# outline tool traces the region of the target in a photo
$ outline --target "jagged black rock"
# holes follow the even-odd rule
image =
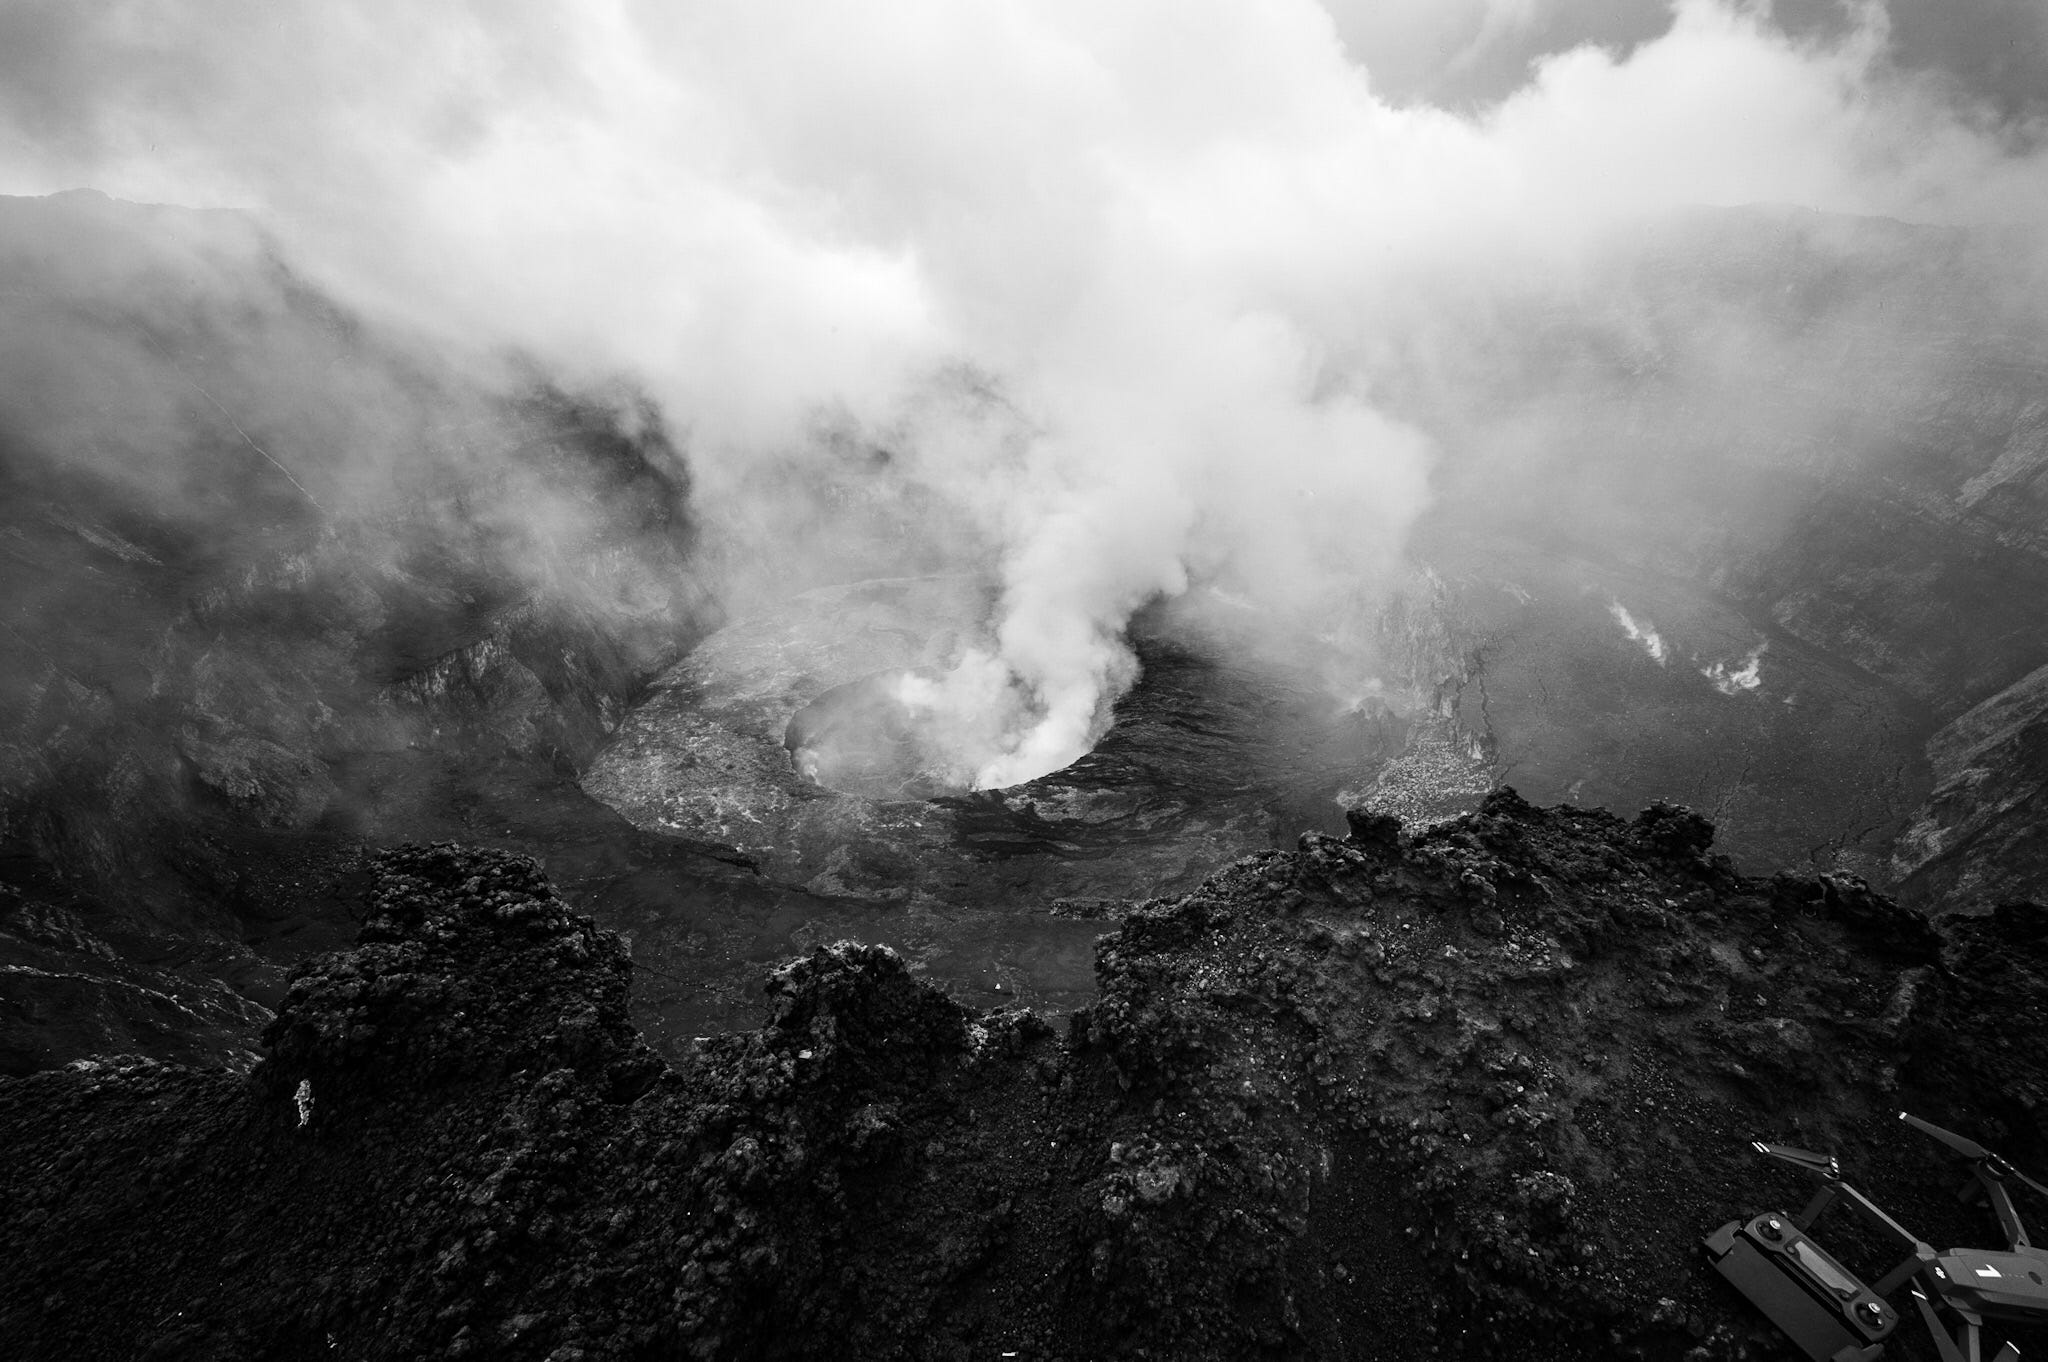
[[[0,1330],[12,1356],[649,1358],[666,1357],[1770,1357],[1780,1345],[1698,1258],[1698,1237],[1719,1222],[1805,1190],[1747,1156],[1754,1135],[1835,1148],[1863,1185],[1930,1238],[1988,1242],[1990,1228],[1949,1196],[1954,1173],[1895,1135],[1899,1105],[1982,1136],[2025,1165],[2048,1152],[2048,911],[2029,903],[1932,925],[1846,877],[1747,879],[1712,854],[1710,824],[1664,805],[1629,823],[1596,810],[1536,810],[1504,791],[1475,814],[1411,839],[1379,820],[1234,863],[1187,897],[1138,905],[1098,947],[1101,998],[1060,1032],[1028,1012],[969,1013],[878,946],[821,947],[773,972],[763,1027],[707,1040],[665,1068],[625,1020],[631,964],[618,938],[567,910],[530,859],[447,844],[385,853],[358,946],[302,965],[251,1075],[111,1059],[0,1083]]]

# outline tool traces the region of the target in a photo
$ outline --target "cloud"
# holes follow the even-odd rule
[[[715,4],[471,4],[406,9],[282,0],[259,7],[173,0],[91,7],[27,0],[0,16],[0,186],[32,191],[88,182],[124,197],[233,205],[255,215],[325,287],[488,366],[512,346],[575,378],[630,374],[685,433],[705,517],[754,537],[726,560],[766,568],[739,595],[796,579],[806,545],[776,528],[819,518],[814,490],[853,483],[914,490],[938,540],[1001,574],[996,659],[1017,717],[975,765],[994,784],[1072,758],[1098,732],[1132,667],[1121,629],[1142,602],[1208,579],[1281,612],[1313,610],[1338,587],[1388,580],[1429,491],[1434,432],[1418,426],[1416,392],[1451,369],[1474,325],[1562,287],[1683,204],[1784,201],[1850,213],[2037,222],[2043,205],[2041,164],[1982,129],[1939,83],[1899,71],[1875,11],[1845,30],[1792,38],[1748,9],[1689,0],[1610,47],[1544,43],[1513,89],[1470,113],[1386,102],[1324,8],[1306,0],[1019,4],[1009,0]],[[1447,54],[1471,66],[1553,24],[1555,5],[1467,5],[1475,26]],[[985,698],[986,666],[959,684]]]

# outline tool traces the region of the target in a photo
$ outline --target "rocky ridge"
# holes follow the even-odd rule
[[[2048,910],[2027,903],[1930,923],[1846,876],[1745,878],[1713,854],[1705,820],[1665,805],[1627,822],[1602,812],[1535,808],[1502,791],[1474,814],[1411,837],[1386,817],[1236,862],[1187,895],[1142,904],[1097,945],[1101,997],[1060,1032],[1027,1011],[968,1012],[879,947],[822,946],[775,969],[762,1027],[706,1040],[664,1066],[627,1021],[631,963],[619,939],[569,910],[529,859],[444,844],[383,854],[359,943],[299,966],[251,1074],[111,1059],[0,1081],[0,1329],[17,1356],[926,1357],[1776,1357],[1781,1344],[1703,1265],[1697,1240],[1724,1219],[1805,1195],[1797,1181],[1748,1157],[1755,1136],[1836,1149],[1855,1181],[1930,1240],[1989,1243],[1996,1227],[1949,1196],[1957,1170],[1898,1134],[1898,1107],[1971,1132],[2033,1168],[2048,1156],[2048,1054],[2019,1040],[2048,1032]]]

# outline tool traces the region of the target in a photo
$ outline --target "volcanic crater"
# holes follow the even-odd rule
[[[893,919],[869,927],[970,992],[1068,1006],[1088,995],[1087,920],[1118,915],[1127,902],[1198,883],[1220,860],[1283,844],[1304,829],[1342,830],[1340,797],[1401,748],[1408,724],[1394,708],[1341,705],[1307,670],[1248,666],[1188,610],[1162,606],[1142,615],[1131,635],[1142,673],[1095,747],[1063,769],[1008,788],[964,791],[935,776],[921,757],[840,755],[807,772],[822,742],[848,753],[885,747],[918,753],[913,720],[888,701],[888,683],[905,672],[941,670],[985,630],[993,594],[975,578],[901,578],[819,589],[710,635],[653,685],[582,777],[583,789],[649,832],[730,846],[764,878],[826,901],[896,905]],[[961,952],[988,961],[978,980]],[[1013,944],[1015,955],[990,954],[997,942]],[[892,740],[878,726],[905,725]]]

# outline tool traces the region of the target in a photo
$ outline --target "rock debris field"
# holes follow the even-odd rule
[[[0,1336],[16,1358],[1243,1358],[1778,1358],[1787,1345],[1710,1271],[1699,1240],[1726,1219],[1804,1202],[1808,1187],[1747,1149],[1757,1137],[1836,1151],[1851,1179],[1931,1242],[1992,1245],[1996,1224],[1953,1196],[1964,1171],[1895,1120],[1901,1107],[1976,1137],[2038,1174],[2048,1146],[2048,909],[2024,902],[1929,922],[1845,876],[1746,878],[1713,853],[1705,820],[1663,804],[1628,822],[1598,810],[1537,809],[1502,791],[1475,813],[1411,837],[1383,817],[1232,863],[1188,895],[1131,906],[1097,946],[1100,999],[1057,1029],[1028,1011],[969,1012],[880,946],[822,946],[773,970],[759,1029],[703,1039],[670,1064],[628,1022],[632,966],[621,939],[569,911],[531,859],[448,844],[383,853],[357,945],[303,962],[249,1074],[113,1058],[0,1081]],[[1853,1224],[1822,1222],[1822,1241],[1858,1262]]]

